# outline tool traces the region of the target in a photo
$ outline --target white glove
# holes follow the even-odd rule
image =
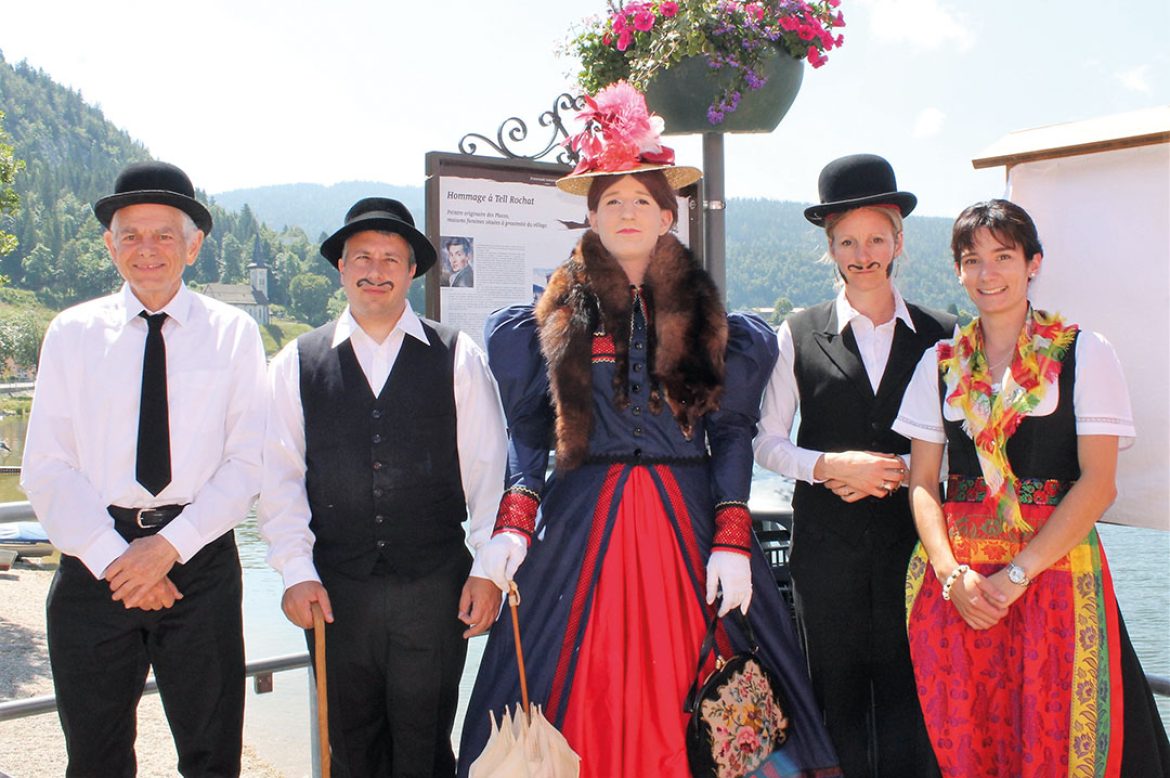
[[[492,537],[477,550],[472,567],[471,576],[491,579],[505,594],[509,588],[508,584],[512,579],[516,571],[526,556],[528,544],[525,538],[513,532],[500,532]]]
[[[722,606],[718,614],[721,618],[737,606],[746,616],[752,596],[752,587],[750,563],[750,557],[734,552],[716,550],[711,553],[707,566],[707,603],[712,605],[721,586],[722,590]]]

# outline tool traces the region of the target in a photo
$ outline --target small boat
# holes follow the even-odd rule
[[[16,522],[0,523],[0,555],[4,552],[11,552],[15,554],[14,559],[20,557],[42,557],[51,555],[55,550],[38,521],[18,521]]]

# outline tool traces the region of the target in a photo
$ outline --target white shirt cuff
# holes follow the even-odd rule
[[[284,565],[282,571],[282,577],[285,589],[306,581],[321,581],[316,570],[311,557],[299,557],[287,561]]]
[[[106,568],[126,551],[128,544],[111,525],[109,529],[101,534],[95,542],[82,552],[79,556],[95,578],[101,580]]]
[[[179,555],[181,563],[185,564],[206,545],[206,541],[192,523],[180,514],[158,532],[175,548]]]

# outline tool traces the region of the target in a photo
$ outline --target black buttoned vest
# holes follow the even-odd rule
[[[407,335],[390,376],[378,396],[374,397],[348,340],[332,349],[335,321],[298,338],[300,385],[306,436],[306,484],[315,540],[313,552],[318,571],[362,577],[375,573],[394,573],[413,579],[465,552],[462,524],[467,515],[459,468],[453,374],[454,350],[458,329],[423,321],[429,347]]]
[[[799,391],[801,420],[796,443],[801,447],[827,452],[862,451],[905,454],[910,452],[910,441],[892,430],[904,391],[923,352],[953,331],[954,317],[912,305],[907,305],[916,330],[912,330],[898,319],[890,356],[876,395],[872,390],[851,329],[837,334],[834,300],[804,310],[787,319],[795,347],[795,374]],[[916,537],[908,506],[907,490],[901,489],[885,499],[868,497],[848,505],[822,485],[796,481],[793,498],[794,522],[817,521],[823,528],[856,543],[882,546]]]

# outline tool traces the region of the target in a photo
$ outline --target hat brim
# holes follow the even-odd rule
[[[374,231],[394,233],[404,238],[413,249],[415,257],[415,267],[414,278],[421,276],[434,265],[437,255],[434,247],[423,233],[402,220],[387,218],[356,219],[342,227],[322,243],[320,253],[336,267],[342,255],[345,241],[354,234],[365,231]]]
[[[174,207],[182,211],[192,218],[197,228],[207,235],[212,231],[213,223],[209,210],[197,200],[178,193],[166,190],[141,190],[102,197],[93,205],[93,212],[104,228],[109,229],[115,212],[124,207],[139,204],[159,204]]]
[[[824,226],[825,219],[830,215],[869,205],[892,205],[897,207],[903,217],[907,216],[916,208],[917,198],[913,193],[899,191],[831,202],[811,206],[805,209],[804,215],[807,220],[818,226]]]
[[[634,168],[620,171],[593,171],[564,177],[556,181],[557,188],[570,194],[583,196],[587,195],[594,179],[601,177],[619,177],[661,169],[673,190],[678,190],[698,181],[702,176],[702,172],[696,167],[643,163]]]

